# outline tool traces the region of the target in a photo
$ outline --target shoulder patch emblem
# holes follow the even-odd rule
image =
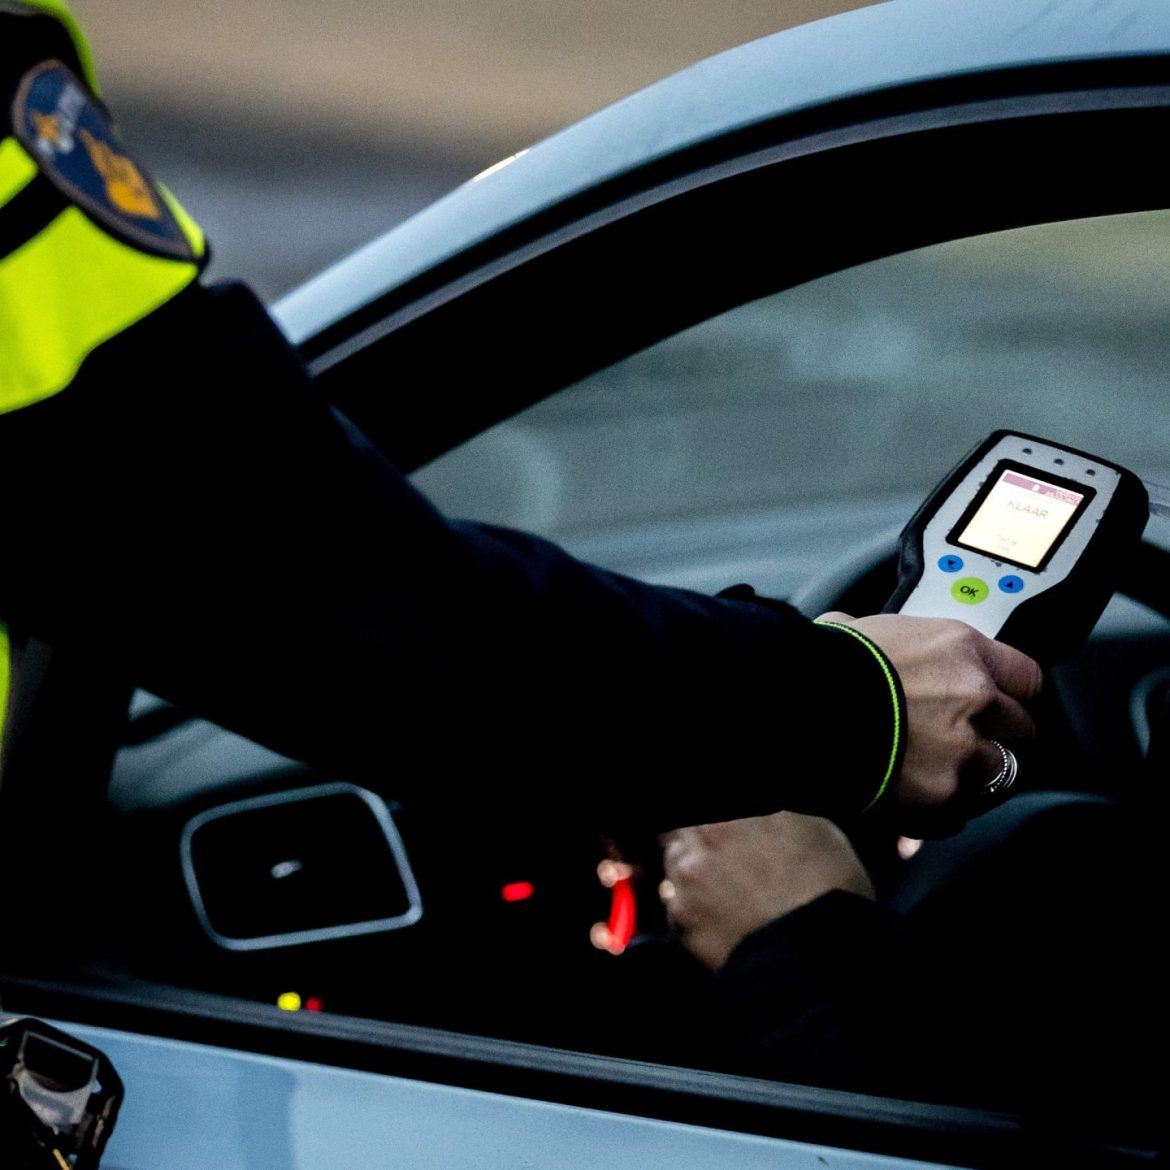
[[[16,136],[43,172],[64,195],[106,231],[141,251],[187,262],[199,262],[192,247],[149,173],[121,146],[103,106],[62,62],[51,61],[40,64],[24,76],[17,89],[12,112]]]

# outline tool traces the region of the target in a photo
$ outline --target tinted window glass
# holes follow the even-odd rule
[[[652,347],[478,437],[419,473],[418,484],[451,513],[534,528],[615,566],[703,587],[719,587],[721,571],[748,578],[760,557],[788,556],[791,570],[778,576],[770,562],[765,586],[788,589],[811,567],[808,558],[776,544],[785,534],[807,546],[810,532],[822,534],[830,551],[858,538],[883,520],[896,521],[961,455],[994,428],[1006,427],[1043,435],[1155,475],[1170,461],[1164,432],[1165,372],[1170,366],[1170,213],[1160,212],[1034,227],[949,243],[858,267],[735,309]]]

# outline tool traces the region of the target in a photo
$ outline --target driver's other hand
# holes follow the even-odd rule
[[[1032,658],[1003,643],[992,640],[961,621],[890,614],[856,618],[835,611],[818,619],[853,626],[883,650],[899,676],[906,699],[907,742],[900,778],[891,794],[895,803],[905,809],[928,810],[944,806],[960,794],[968,797],[997,775],[1003,759],[992,741],[996,739],[1009,748],[1032,739],[1036,726],[1024,706],[1041,691],[1042,669]]]
[[[662,893],[668,919],[691,954],[710,969],[720,969],[736,946],[748,933],[836,888],[873,899],[873,884],[845,834],[832,821],[786,811],[767,816],[677,829],[662,837],[665,880]]]

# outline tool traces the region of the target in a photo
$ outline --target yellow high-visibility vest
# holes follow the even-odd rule
[[[166,189],[157,184],[119,142],[103,106],[94,98],[92,61],[84,36],[63,0],[25,0],[25,5],[62,21],[76,45],[83,79],[61,61],[32,62],[17,87],[10,136],[0,139],[0,415],[54,396],[70,384],[88,354],[161,306],[196,279],[208,255],[202,232]]]
[[[56,18],[67,31],[75,48],[80,78],[62,61],[30,61],[30,69],[19,82],[8,135],[0,139],[0,416],[57,394],[72,382],[88,354],[156,310],[194,281],[207,260],[204,234],[167,190],[155,182],[122,147],[96,94],[97,82],[88,41],[64,0],[22,0],[24,8]],[[0,745],[8,712],[11,678],[10,641],[6,627],[0,622]]]

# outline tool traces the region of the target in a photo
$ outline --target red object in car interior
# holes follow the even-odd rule
[[[636,903],[632,880],[627,877],[617,880],[612,888],[610,916],[607,923],[608,937],[608,950],[615,954],[621,953],[629,943],[634,933],[636,925]]]
[[[523,881],[509,883],[501,888],[501,897],[506,902],[515,902],[527,900],[532,897],[535,891],[532,883]]]

